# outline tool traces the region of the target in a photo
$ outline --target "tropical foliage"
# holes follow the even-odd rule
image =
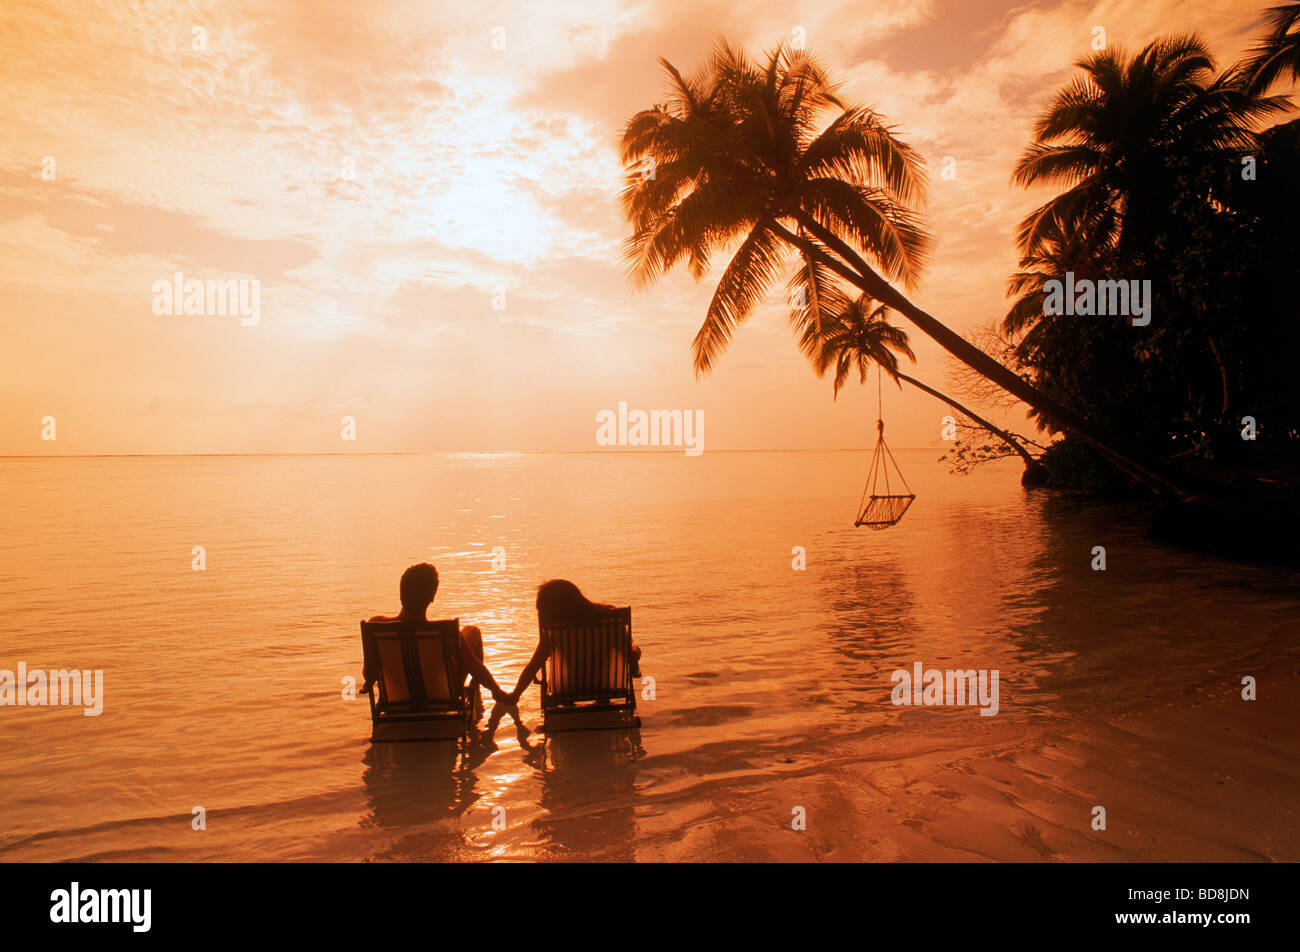
[[[1223,464],[1244,456],[1243,418],[1249,416],[1268,429],[1268,444],[1249,447],[1256,461],[1292,459],[1300,433],[1294,389],[1260,384],[1280,380],[1277,354],[1294,352],[1297,342],[1294,305],[1284,275],[1297,250],[1290,222],[1297,155],[1285,125],[1261,134],[1256,128],[1290,108],[1287,100],[1250,91],[1244,66],[1218,73],[1204,43],[1192,35],[1162,38],[1133,54],[1110,49],[1079,62],[1080,74],[1058,93],[1035,125],[1036,136],[1014,172],[1019,185],[1049,184],[1063,189],[1028,216],[1020,226],[1021,270],[1009,281],[1014,302],[1001,328],[1015,343],[1016,368],[1046,392],[1107,432],[1128,431],[1167,458]],[[1044,285],[1070,271],[1079,279],[1151,280],[1153,297],[1151,325],[1140,329],[1113,318],[1044,315]],[[1085,450],[1060,447],[1052,451],[1098,485],[1095,456]],[[1060,431],[1051,419],[1033,411],[1047,431]],[[1071,466],[1056,466],[1054,476],[1067,478]]]
[[[1268,8],[1264,13],[1263,22],[1266,32],[1245,64],[1245,71],[1250,90],[1256,93],[1264,92],[1278,80],[1288,78],[1293,82],[1300,80],[1300,1]]]
[[[664,101],[631,117],[624,130],[620,152],[628,170],[622,201],[631,229],[625,252],[631,276],[644,286],[681,263],[698,279],[711,272],[716,255],[729,254],[692,347],[696,372],[711,372],[738,328],[784,279],[796,343],[818,373],[833,372],[835,394],[853,374],[863,382],[872,368],[948,399],[900,372],[898,356],[912,356],[904,333],[884,319],[888,308],[914,324],[970,370],[1025,404],[1042,429],[1060,437],[1044,457],[1058,482],[1089,467],[1089,485],[1135,482],[1183,500],[1214,501],[1225,474],[1212,466],[1294,462],[1300,441],[1299,387],[1281,386],[1300,341],[1291,276],[1298,256],[1294,225],[1300,166],[1297,124],[1264,128],[1292,107],[1288,98],[1264,94],[1279,78],[1296,76],[1297,3],[1267,12],[1268,33],[1247,62],[1220,71],[1202,40],[1192,34],[1161,37],[1134,53],[1116,48],[1078,62],[1079,73],[1051,99],[1034,128],[1034,138],[1014,170],[1014,183],[1057,191],[1021,222],[1019,271],[1009,281],[1013,303],[1001,325],[997,360],[907,299],[924,274],[931,242],[921,219],[927,185],[922,159],[877,113],[842,101],[837,85],[813,56],[780,46],[759,63],[723,41],[690,77],[662,59],[669,86]],[[1151,281],[1153,321],[1142,328],[1111,318],[1045,315],[1044,291],[1068,271],[1077,278]],[[1246,416],[1254,418],[1267,448],[1239,438]]]

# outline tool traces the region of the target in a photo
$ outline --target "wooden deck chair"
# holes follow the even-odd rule
[[[468,740],[473,709],[471,692],[465,687],[461,658],[461,639],[458,619],[428,622],[360,622],[367,683],[361,689],[370,696],[373,741],[439,740],[446,739]]]
[[[640,727],[640,720],[635,714],[635,692],[632,680],[632,644],[630,608],[618,608],[586,622],[543,625],[540,629],[540,637],[551,646],[540,673],[542,702],[543,732],[574,730]]]

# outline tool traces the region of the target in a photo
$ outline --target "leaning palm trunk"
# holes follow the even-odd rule
[[[1061,428],[1075,433],[1121,470],[1161,495],[1172,495],[1185,501],[1198,500],[1201,494],[1183,486],[1178,478],[1162,473],[1156,464],[1142,463],[1111,446],[1109,440],[1095,428],[1068,410],[913,303],[880,276],[845,242],[810,216],[800,212],[795,215],[801,225],[840,258],[827,255],[816,245],[775,222],[771,226],[783,239],[819,260],[857,288],[901,314],[956,358],[1038,411]]]
[[[1001,440],[1023,459],[1027,473],[1037,475],[1041,470],[1041,463],[1027,451],[1023,445],[1008,433],[973,412],[950,397],[903,373],[899,372],[894,375],[901,380],[947,404],[967,417],[976,424]]]

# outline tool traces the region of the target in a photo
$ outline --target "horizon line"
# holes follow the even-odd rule
[[[602,449],[598,450],[465,450],[354,452],[245,452],[223,453],[204,452],[188,453],[63,453],[41,454],[0,454],[0,459],[82,459],[105,458],[229,458],[252,457],[339,457],[463,455],[478,456],[531,455],[685,455],[681,448],[651,450]],[[841,448],[756,448],[711,450],[700,453],[759,453],[772,452],[783,453],[870,452],[873,446]],[[897,451],[932,450],[940,447],[903,446],[892,448]]]

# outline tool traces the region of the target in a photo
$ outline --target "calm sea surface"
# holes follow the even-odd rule
[[[868,460],[867,453],[578,454],[0,459],[0,667],[104,669],[104,714],[86,718],[78,709],[0,707],[0,859],[246,859],[707,858],[738,849],[723,837],[744,830],[753,856],[778,856],[790,806],[763,801],[767,780],[779,771],[832,769],[822,754],[847,734],[878,739],[879,754],[899,761],[968,742],[982,730],[1029,730],[1089,711],[1115,710],[1211,678],[1292,641],[1300,603],[1294,574],[1205,558],[1150,541],[1135,510],[1021,490],[1018,465],[1001,464],[968,477],[950,476],[931,450],[897,454],[918,499],[899,526],[881,533],[852,527]],[[342,678],[360,674],[359,618],[396,610],[399,573],[417,561],[434,561],[443,579],[432,614],[482,627],[489,668],[509,688],[536,644],[535,587],[548,577],[572,578],[594,599],[629,606],[656,698],[640,701],[640,738],[591,732],[526,753],[503,724],[496,749],[459,766],[449,744],[370,745],[367,701],[342,699]],[[890,671],[913,664],[1001,671],[999,716],[981,719],[973,707],[915,710],[890,705]],[[522,702],[526,722],[539,722],[535,689]],[[1107,572],[1090,569],[1095,545],[1106,546]],[[206,549],[206,571],[191,569],[193,546]],[[207,830],[190,828],[196,806],[206,810]],[[806,571],[793,570],[794,547],[806,550]],[[505,830],[492,828],[494,806],[504,806]],[[494,571],[491,552],[500,545],[506,565]]]

